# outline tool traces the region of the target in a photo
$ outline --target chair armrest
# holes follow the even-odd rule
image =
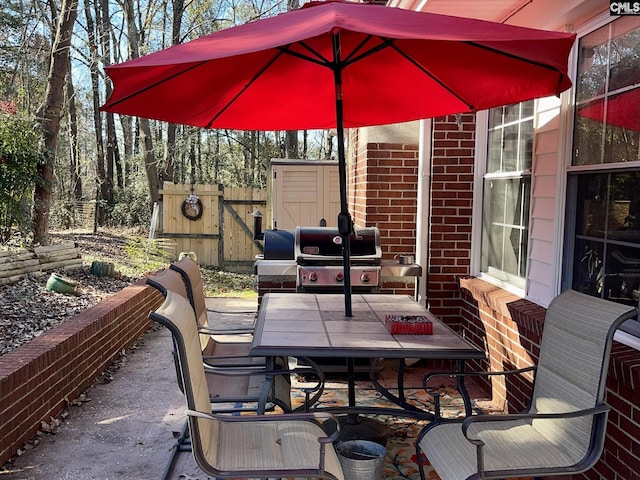
[[[198,331],[200,334],[217,335],[223,335],[246,334],[253,334],[254,330],[254,327],[244,327],[222,328],[200,327],[199,326]]]
[[[332,433],[327,436],[318,438],[318,442],[323,443],[331,443],[337,440],[339,435],[339,423],[336,416],[328,412],[292,413],[280,414],[236,416],[218,415],[211,413],[206,413],[188,409],[184,411],[186,415],[206,419],[213,419],[224,422],[241,422],[248,423],[282,421],[313,421],[321,423],[331,420],[334,427]]]
[[[317,378],[317,382],[312,387],[303,387],[299,389],[305,394],[305,400],[303,405],[295,409],[295,411],[300,410],[309,411],[309,407],[317,402],[324,390],[325,380],[324,374],[316,363],[307,357],[300,357],[295,359],[298,360],[302,360],[303,364],[301,365],[298,361],[297,366],[293,369],[293,373],[305,375],[311,373]]]
[[[240,334],[245,333],[253,333],[256,328],[252,325],[250,326],[245,326],[229,328],[222,328],[200,327],[200,333],[223,334],[231,334],[236,333]],[[256,311],[224,311],[208,308],[206,308],[207,313],[208,312],[230,316],[240,316],[244,317],[251,315],[255,318]]]
[[[238,354],[240,355],[217,355],[203,356],[205,367],[220,368],[234,368],[238,367],[251,368],[265,368],[265,363],[256,363],[253,358],[246,355]],[[245,360],[241,362],[230,362],[234,360]]]
[[[502,375],[509,375],[525,373],[537,370],[537,365],[532,366],[526,367],[520,369],[508,370],[499,372],[487,371],[452,372],[433,372],[428,374],[423,377],[423,389],[433,388],[427,385],[432,378],[440,377],[453,378],[470,376],[483,377]]]
[[[484,445],[483,441],[479,439],[470,437],[469,429],[475,423],[501,422],[519,420],[554,419],[567,419],[595,415],[601,415],[607,413],[611,408],[605,404],[601,404],[591,408],[569,412],[557,413],[533,413],[511,414],[481,415],[466,418],[462,423],[462,431],[469,442],[478,445]]]
[[[428,374],[423,377],[423,389],[433,398],[434,410],[434,415],[437,420],[441,418],[440,398],[437,392],[438,387],[430,387],[428,384],[431,379],[439,377],[451,378],[470,377],[486,377],[500,375],[509,375],[525,373],[531,371],[535,371],[537,368],[537,364],[519,369],[503,371],[499,372],[483,371],[455,372],[447,372],[443,371],[439,372],[433,372]]]

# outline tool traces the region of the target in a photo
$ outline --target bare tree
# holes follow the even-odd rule
[[[157,165],[157,160],[154,153],[152,133],[149,120],[145,118],[138,118],[138,122],[142,144],[144,149],[143,153],[145,169],[150,195],[150,207],[159,200],[159,181]],[[132,0],[125,0],[122,2],[128,35],[130,54],[131,59],[140,57],[140,34],[136,25],[134,7]]]
[[[58,140],[62,108],[64,101],[64,86],[69,64],[69,50],[71,43],[71,34],[77,15],[78,0],[63,0],[55,31],[48,79],[43,103],[37,114],[41,123],[45,161],[38,168],[39,180],[34,191],[34,213],[33,217],[34,229],[34,242],[44,245],[49,245],[49,215],[51,207],[52,193],[52,182],[54,173],[55,153]],[[51,11],[55,11],[54,5]]]
[[[80,168],[78,138],[77,111],[74,86],[71,77],[71,62],[69,62],[69,71],[67,76],[66,89],[66,97],[68,108],[68,126],[70,150],[70,159],[69,170],[71,185],[71,190],[73,197],[76,201],[82,200],[82,180],[80,174]]]
[[[105,219],[105,213],[102,201],[108,198],[108,192],[106,188],[106,177],[104,147],[103,128],[102,116],[99,111],[100,101],[100,94],[98,64],[98,55],[99,43],[98,36],[91,8],[90,0],[85,0],[84,9],[86,20],[90,54],[89,63],[92,90],[93,112],[93,122],[96,145],[96,197],[97,202],[96,207],[96,220],[97,224],[103,224]]]
[[[165,146],[164,167],[164,179],[168,181],[173,180],[173,172],[175,157],[176,143],[176,124],[170,123],[167,126],[167,134]],[[182,20],[184,12],[184,0],[172,0],[173,9],[171,44],[176,45],[182,42],[181,34]]]

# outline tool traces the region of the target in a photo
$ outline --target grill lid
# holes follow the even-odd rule
[[[342,257],[343,242],[337,228],[329,227],[297,227],[295,234],[295,257],[298,264],[324,263],[340,261]],[[359,262],[365,261],[372,264],[380,263],[382,256],[379,231],[376,227],[368,227],[358,230],[350,236],[350,255],[352,260]]]

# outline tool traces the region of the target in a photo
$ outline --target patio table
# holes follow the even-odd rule
[[[404,397],[403,380],[403,359],[408,358],[457,360],[457,371],[463,371],[465,360],[485,358],[484,352],[467,341],[409,296],[382,294],[357,294],[352,296],[352,317],[346,317],[343,310],[344,296],[339,294],[285,293],[268,293],[263,297],[258,314],[250,355],[269,357],[287,356],[316,357],[345,357],[348,367],[349,405],[343,410],[352,413],[369,413],[395,415],[424,419],[432,419],[434,414],[407,403]],[[372,378],[376,389],[401,408],[385,409],[374,407],[357,407],[355,395],[355,376],[353,372],[353,358],[399,358],[398,385],[398,395],[395,395]],[[385,324],[386,315],[422,315],[428,317],[433,325],[433,335],[402,335],[389,333]],[[464,400],[467,415],[471,410],[471,402],[465,387],[463,376],[458,376],[458,388]]]

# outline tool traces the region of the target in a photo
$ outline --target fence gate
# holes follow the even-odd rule
[[[253,212],[258,209],[265,210],[267,191],[258,189],[225,187],[218,185],[194,185],[192,190],[190,185],[176,184],[165,182],[161,191],[160,225],[157,236],[176,243],[176,255],[182,252],[195,252],[201,265],[215,266],[236,272],[251,272],[256,255],[262,252],[262,244],[253,240]]]

